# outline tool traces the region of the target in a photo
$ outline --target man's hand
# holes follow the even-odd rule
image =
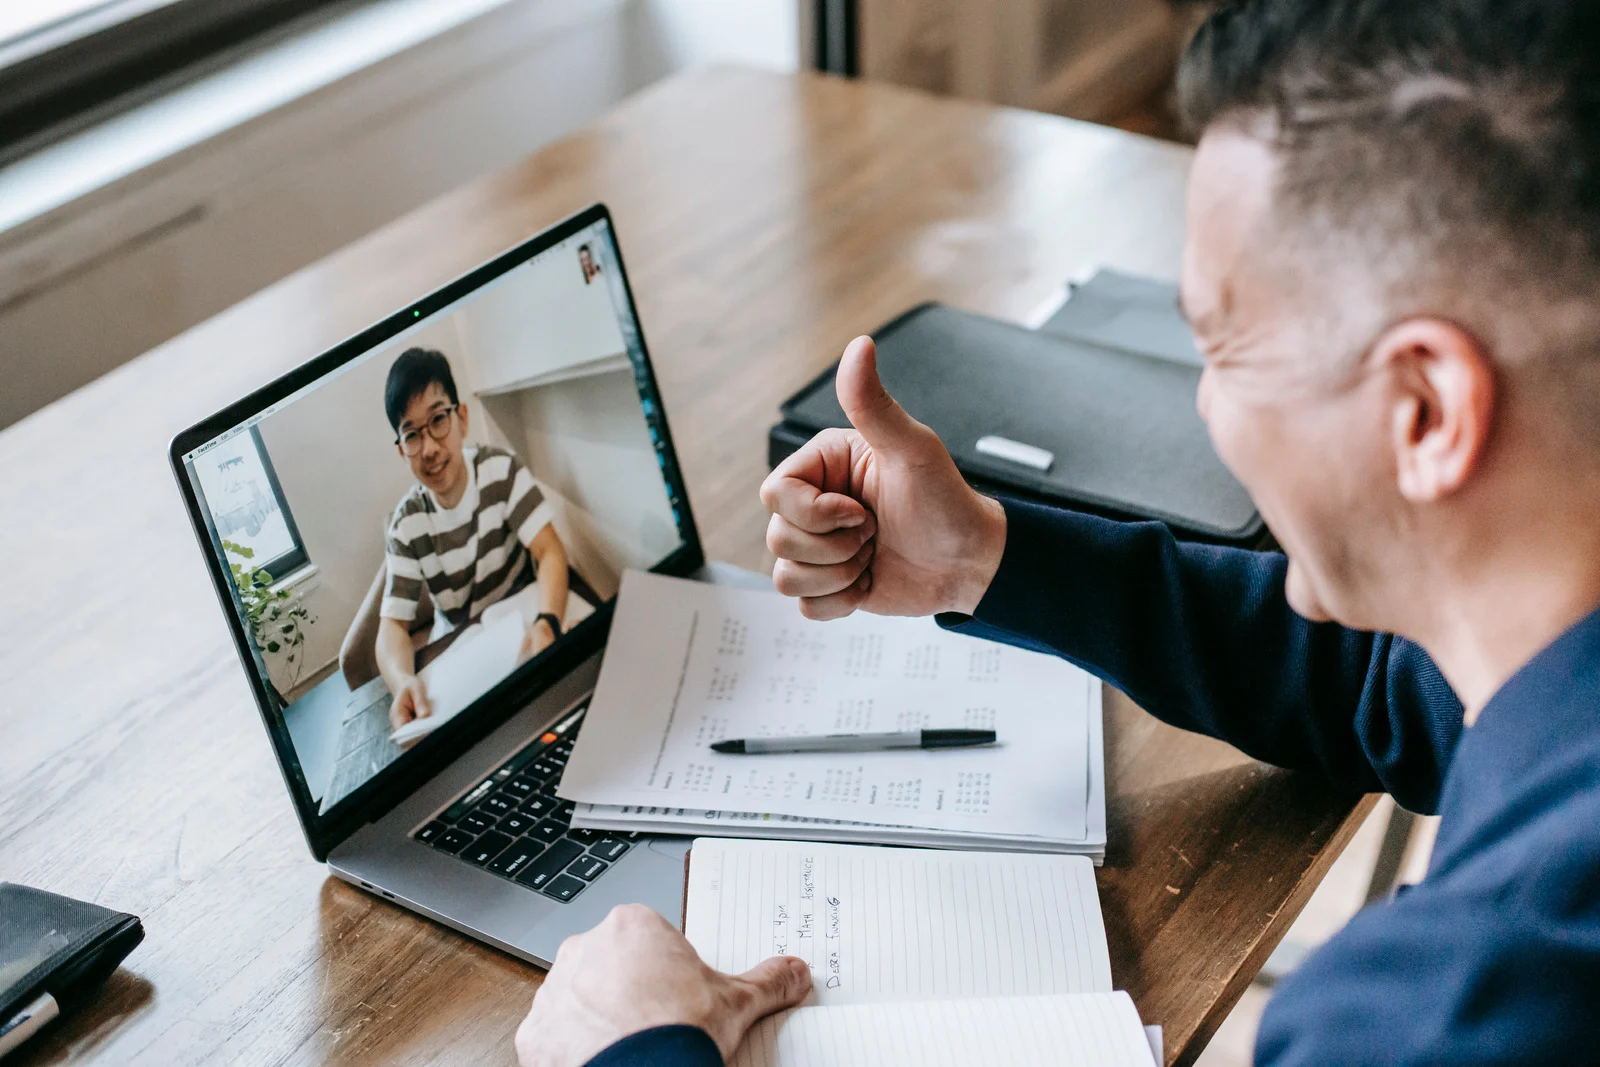
[[[754,1022],[769,1014],[798,1004],[811,990],[810,971],[801,960],[774,956],[740,977],[723,974],[705,965],[682,935],[656,913],[643,905],[618,906],[592,931],[566,939],[515,1038],[520,1067],[578,1067],[620,1039],[638,1031],[662,1025],[687,1024],[705,1029],[725,1057],[730,1057]]]
[[[860,609],[883,615],[929,615],[945,611],[973,612],[998,568],[1005,542],[1005,515],[999,504],[969,487],[933,430],[911,418],[888,394],[877,377],[873,340],[860,336],[846,350],[835,379],[839,400],[854,430],[824,430],[777,467],[762,484],[761,498],[773,515],[767,534],[768,549],[778,558],[772,577],[780,593],[801,598],[802,613],[813,619],[838,618]]]
[[[392,730],[418,718],[423,718],[431,715],[431,707],[428,701],[423,681],[415,675],[410,675],[402,683],[394,696],[389,715]]]

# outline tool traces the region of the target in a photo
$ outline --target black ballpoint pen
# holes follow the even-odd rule
[[[715,742],[710,747],[716,752],[728,754],[761,754],[819,752],[853,752],[913,748],[931,749],[938,748],[967,747],[992,744],[998,740],[994,730],[948,729],[926,729],[884,733],[849,733],[808,736],[732,739]]]

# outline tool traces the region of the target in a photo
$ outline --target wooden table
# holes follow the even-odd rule
[[[1019,319],[1063,280],[1096,263],[1172,276],[1179,260],[1186,149],[1065,120],[823,78],[713,69],[665,83],[515,168],[472,184],[299,273],[0,434],[0,558],[7,562],[0,630],[0,876],[141,914],[149,935],[95,1006],[57,1024],[17,1065],[99,1060],[122,1063],[512,1063],[511,1036],[541,978],[536,969],[335,881],[307,854],[165,463],[164,446],[174,432],[514,242],[598,198],[612,205],[709,556],[768,568],[757,487],[764,474],[765,434],[780,401],[825,366],[852,336],[927,298]],[[1108,705],[1109,856],[1099,879],[1117,986],[1130,990],[1147,1021],[1165,1025],[1169,1061],[1192,1062],[1369,809],[1301,777],[1248,762],[1228,747],[1162,726],[1119,697]]]

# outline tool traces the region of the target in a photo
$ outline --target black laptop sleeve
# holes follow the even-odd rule
[[[880,376],[890,393],[915,417],[935,430],[965,476],[986,490],[1124,518],[1161,520],[1188,539],[1254,546],[1262,541],[1264,526],[1251,497],[1218,459],[1194,404],[1201,367],[1191,347],[1167,345],[1164,351],[1138,351],[1093,343],[1047,330],[1036,331],[932,302],[914,308],[875,331]],[[848,426],[833,389],[836,364],[782,405],[783,423],[773,429],[768,455],[774,463],[822,428]],[[977,452],[978,440],[992,434],[1053,453],[1050,469],[1041,471]]]

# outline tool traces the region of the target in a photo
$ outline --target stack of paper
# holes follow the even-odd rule
[[[795,602],[770,592],[743,590],[631,571],[624,577],[600,678],[558,793],[579,803],[573,824],[596,828],[1063,852],[1103,857],[1105,839],[1103,748],[1099,681],[1058,658],[946,632],[930,620],[859,615],[825,624],[804,619]],[[708,746],[722,739],[934,728],[994,729],[998,745],[967,749],[756,755],[717,754]]]

